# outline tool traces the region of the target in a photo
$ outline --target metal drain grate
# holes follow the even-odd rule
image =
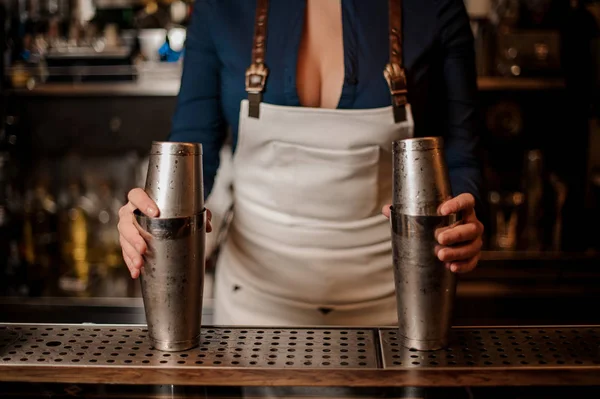
[[[11,345],[21,338],[22,334],[15,330],[10,328],[0,326],[0,354],[2,354],[5,348],[9,347]]]
[[[78,326],[13,325],[0,327],[0,346],[5,338],[6,343],[0,351],[0,365],[17,364],[87,365],[117,366],[130,365],[134,366],[213,367],[319,368],[378,368],[374,330],[314,329],[241,329],[211,328],[203,330],[202,345],[192,350],[176,353],[166,353],[152,349],[148,342],[146,329],[142,327]]]
[[[600,326],[574,327],[454,328],[450,346],[447,350],[432,352],[417,352],[402,347],[394,329],[315,328],[311,329],[241,328],[204,328],[202,345],[194,350],[176,353],[159,352],[150,347],[145,326],[67,325],[0,325],[0,381],[130,384],[154,384],[240,386],[421,386],[596,385],[600,379]]]
[[[384,364],[384,368],[429,367],[546,367],[567,366],[571,367],[600,365],[600,328],[580,327],[561,327],[533,328],[471,329],[453,329],[448,349],[431,352],[421,352],[403,347],[400,343],[396,330],[380,330]]]

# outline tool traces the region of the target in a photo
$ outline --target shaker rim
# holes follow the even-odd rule
[[[440,136],[429,136],[427,137],[409,138],[398,140],[393,142],[393,151],[426,151],[436,149],[443,149],[444,145],[444,139]]]
[[[158,155],[163,154],[183,156],[194,155],[202,155],[202,144],[199,143],[185,142],[154,141],[153,141],[151,146],[150,155]]]

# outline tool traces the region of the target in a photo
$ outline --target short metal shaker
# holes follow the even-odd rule
[[[400,140],[393,143],[393,201],[390,218],[392,235],[393,260],[397,301],[399,335],[404,346],[424,351],[437,350],[447,347],[454,304],[456,288],[456,277],[437,257],[435,232],[458,222],[458,215],[440,216],[438,210],[441,204],[451,197],[451,186],[444,154],[443,139],[439,137],[425,137]]]
[[[146,242],[148,249],[144,256],[144,265],[140,276],[143,299],[150,340],[153,347],[163,351],[181,351],[193,348],[199,344],[200,337],[205,265],[205,235],[206,213],[204,207],[202,169],[202,147],[198,143],[154,142],[151,147],[145,191],[157,203],[160,215],[154,218],[145,216],[138,210],[134,213],[138,229]]]

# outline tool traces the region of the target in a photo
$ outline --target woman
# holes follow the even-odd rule
[[[234,217],[217,267],[215,325],[391,325],[397,322],[389,224],[387,220],[391,198],[391,142],[414,136],[444,136],[454,196],[439,209],[443,215],[462,210],[464,223],[440,234],[438,256],[454,273],[472,271],[479,258],[483,228],[475,214],[480,178],[476,156],[475,107],[476,86],[473,43],[468,17],[462,0],[375,0],[366,2],[349,0],[257,0],[197,0],[187,40],[182,82],[170,140],[203,143],[206,195],[211,193],[228,125],[233,133],[233,157]],[[137,208],[152,217],[161,212],[140,188],[129,192],[129,203],[121,209],[119,228],[124,258],[134,279],[138,276],[146,246],[132,224],[132,212]]]

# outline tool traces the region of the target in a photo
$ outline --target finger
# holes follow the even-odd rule
[[[438,227],[434,230],[434,235],[435,239],[439,242],[439,238],[442,234],[443,233],[452,229],[464,223],[460,220],[446,226]]]
[[[465,245],[454,247],[443,247],[436,251],[438,257],[441,261],[445,262],[449,262],[462,261],[467,260],[479,254],[482,246],[482,242],[481,237]]]
[[[147,194],[143,189],[139,188],[133,188],[128,194],[128,200],[138,209],[147,216],[154,217],[158,216],[159,212],[158,208],[154,202]]]
[[[147,249],[146,243],[139,233],[137,229],[134,224],[126,219],[121,219],[118,224],[117,227],[121,237],[133,247],[137,253],[141,255],[145,253]]]
[[[459,273],[466,273],[474,270],[477,266],[480,258],[479,254],[474,257],[470,259],[463,261],[457,261],[449,263],[449,268],[452,272]]]
[[[207,208],[207,221],[206,232],[208,233],[212,232],[212,225],[211,223],[212,219],[212,215],[211,211]]]
[[[130,274],[133,279],[136,279],[139,275],[139,269],[136,268],[132,266],[132,262],[131,259],[124,250],[122,252],[124,261],[125,261],[127,267],[128,267]]]
[[[137,208],[131,202],[127,202],[125,205],[120,208],[118,214],[120,219],[130,219],[133,217],[133,213]]]
[[[130,266],[130,271],[133,267],[133,269],[140,269],[143,265],[143,261],[142,257],[128,241],[122,238],[121,237],[120,241],[123,253],[129,258],[129,262],[128,266]]]
[[[387,204],[382,207],[382,214],[388,218],[390,217],[391,211],[391,205],[389,204]]]
[[[448,246],[475,240],[482,235],[482,227],[480,222],[475,223],[471,222],[472,223],[460,224],[448,229],[442,231],[438,234],[436,236],[438,243],[445,246]]]
[[[123,258],[132,278],[135,279],[139,276],[139,270],[131,265],[131,261],[130,257],[126,254],[124,250],[122,250],[122,252]]]
[[[451,199],[443,203],[440,209],[440,215],[444,216],[461,211],[465,211],[467,214],[474,209],[475,204],[475,200],[472,194],[468,193],[463,193],[458,196]]]
[[[130,265],[130,259],[123,249],[122,250],[122,257],[124,261],[126,266],[131,274],[132,270],[131,266]]]
[[[131,261],[129,257],[125,251],[126,250],[122,249],[122,256],[125,263],[127,267],[130,271],[131,273]]]

